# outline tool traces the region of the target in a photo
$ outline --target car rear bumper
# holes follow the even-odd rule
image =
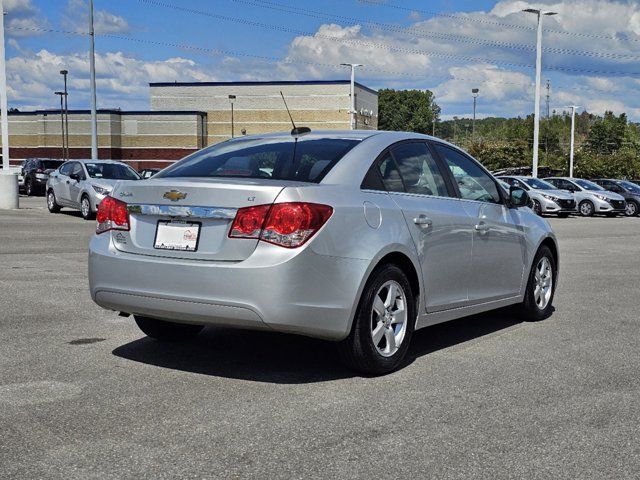
[[[359,289],[369,263],[365,260],[325,256],[317,254],[309,246],[291,250],[260,242],[250,258],[240,262],[214,262],[190,260],[180,260],[121,252],[113,246],[109,234],[93,236],[90,243],[89,262],[89,279],[91,296],[97,304],[107,309],[185,323],[221,325],[255,329],[270,329],[328,339],[338,340],[347,336]]]

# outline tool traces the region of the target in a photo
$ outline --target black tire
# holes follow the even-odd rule
[[[57,204],[54,191],[51,188],[47,193],[46,200],[48,209],[50,213],[57,213],[59,212],[61,208],[59,204]]]
[[[629,217],[635,216],[639,216],[640,214],[640,205],[635,201],[631,200],[627,202],[627,208],[625,211],[625,215]]]
[[[533,208],[532,208],[534,212],[535,213],[540,216],[542,215],[542,208],[540,202],[536,200],[532,200],[533,202]]]
[[[95,218],[95,214],[93,213],[91,209],[91,205],[89,197],[86,194],[81,197],[81,211],[82,217],[86,220],[92,220]],[[84,202],[87,202],[88,206],[88,209],[85,209]]]
[[[168,342],[177,342],[187,340],[196,336],[204,327],[203,325],[185,324],[178,323],[160,320],[137,315],[134,318],[140,330],[148,336],[159,341]]]
[[[569,213],[563,212],[561,213],[559,213],[558,216],[560,218],[567,218],[569,217]]]
[[[555,258],[549,248],[543,245],[538,251],[534,259],[528,278],[524,301],[516,307],[518,315],[524,320],[529,321],[539,321],[547,318],[553,313],[553,303],[557,281],[557,267]],[[552,275],[552,280],[550,296],[548,302],[544,308],[540,308],[535,299],[536,279],[536,271],[543,258],[547,258],[550,264]]]
[[[29,178],[27,178],[25,184],[25,194],[29,197],[33,196],[34,194],[33,181]]]
[[[583,200],[579,205],[578,209],[580,214],[584,217],[590,217],[594,215],[595,211],[595,207],[593,203],[591,201],[587,200]]]
[[[400,367],[408,350],[415,326],[416,316],[416,297],[413,292],[409,281],[404,271],[394,264],[386,264],[376,268],[370,277],[365,287],[360,300],[349,336],[338,344],[338,349],[343,362],[350,368],[369,375],[380,375],[392,372]],[[393,281],[401,287],[407,301],[405,307],[407,313],[406,320],[406,327],[403,340],[392,355],[385,356],[379,352],[372,337],[373,303],[380,289],[389,281]]]

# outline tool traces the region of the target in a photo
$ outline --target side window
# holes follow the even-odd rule
[[[81,180],[85,180],[86,176],[83,169],[81,164],[79,162],[75,162],[72,168],[71,173],[78,176]]]
[[[495,203],[501,203],[501,198],[495,181],[478,165],[468,157],[448,147],[439,144],[435,144],[435,148],[442,157],[451,171],[457,184],[463,199]]]
[[[382,159],[377,165],[385,187],[388,191],[395,192],[405,192],[404,186],[399,172],[394,161],[389,153],[386,153]]]
[[[377,161],[369,170],[366,175],[361,185],[361,189],[372,190],[377,190],[386,191],[385,187],[378,172],[377,165]]]
[[[616,193],[622,194],[626,192],[625,191],[624,189],[618,185],[612,182],[607,182],[604,186],[604,188],[608,189]]]
[[[72,163],[69,162],[62,165],[59,170],[61,175],[69,176],[69,175],[71,172]]]
[[[448,196],[448,192],[442,176],[435,160],[425,143],[417,142],[399,144],[391,149],[391,153],[394,159],[405,187],[407,193],[421,194],[426,195]]]

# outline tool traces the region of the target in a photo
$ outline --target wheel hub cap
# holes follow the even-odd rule
[[[407,304],[406,295],[402,287],[396,282],[392,280],[383,284],[378,290],[374,298],[373,306],[371,316],[371,334],[373,342],[378,352],[383,356],[387,357],[391,356],[398,351],[405,337],[407,325],[407,312],[406,308]]]
[[[550,261],[547,257],[543,257],[536,266],[534,280],[534,299],[538,308],[543,311],[549,304],[553,290],[553,272]]]

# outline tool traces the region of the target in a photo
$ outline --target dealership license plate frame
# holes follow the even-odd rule
[[[156,231],[154,239],[154,249],[161,250],[183,252],[197,252],[199,244],[202,227],[202,223],[194,221],[175,220],[158,220],[156,227]],[[184,236],[189,228],[196,227],[195,240],[183,240],[184,244],[174,240],[169,242],[169,236],[175,237],[181,233]],[[167,245],[163,243],[159,245],[159,241],[171,243]],[[171,234],[171,230],[174,230]]]

